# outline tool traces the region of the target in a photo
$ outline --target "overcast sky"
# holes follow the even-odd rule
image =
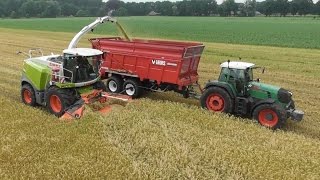
[[[152,2],[161,1],[165,1],[163,0],[123,0],[121,1],[128,2]],[[246,0],[235,0],[235,2],[243,2]],[[221,4],[223,0],[217,0],[217,3],[220,4]],[[178,1],[176,0],[168,0],[172,2]],[[319,0],[313,0],[313,2],[317,2]],[[262,0],[256,0],[259,1],[264,1]],[[103,0],[106,1],[108,0]]]

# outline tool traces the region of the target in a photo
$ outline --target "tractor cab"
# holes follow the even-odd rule
[[[249,83],[254,81],[253,76],[253,69],[255,68],[255,64],[243,62],[225,62],[220,65],[221,69],[221,72],[219,78],[219,82],[225,82],[231,85],[235,90],[237,95],[240,96],[246,96],[247,94],[246,90],[249,85]],[[255,80],[259,82],[259,79]]]
[[[99,77],[99,71],[101,60],[101,59],[103,52],[100,51],[95,49],[85,48],[75,48],[71,49],[67,49],[63,51],[64,55],[63,56],[63,73],[65,78],[66,76],[66,81],[68,81],[72,83],[81,83],[90,81],[95,79]]]

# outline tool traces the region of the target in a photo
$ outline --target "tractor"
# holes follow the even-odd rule
[[[260,82],[259,78],[254,81],[253,74],[253,70],[262,67],[256,67],[255,64],[250,63],[233,61],[233,62],[228,61],[220,64],[221,70],[218,81],[209,81],[206,85],[200,99],[201,106],[211,111],[220,112],[237,115],[243,117],[252,118],[258,121],[263,126],[273,129],[277,129],[283,127],[287,119],[290,118],[295,121],[301,121],[305,112],[295,109],[295,105],[292,99],[292,92],[289,91],[282,88]],[[262,73],[264,73],[264,68],[262,68]]]

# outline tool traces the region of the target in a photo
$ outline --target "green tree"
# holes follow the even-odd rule
[[[61,15],[64,16],[75,16],[79,9],[78,7],[73,4],[69,3],[65,3],[61,5]]]
[[[241,16],[247,16],[247,17],[251,16],[255,16],[256,8],[257,5],[255,0],[246,0],[244,3],[239,6],[239,11],[240,9]]]
[[[77,17],[88,17],[89,16],[89,12],[86,10],[78,10],[78,12],[76,14]]]
[[[61,12],[61,8],[58,2],[56,1],[47,1],[47,3],[46,1],[47,5],[43,13],[42,14],[43,17],[55,17],[60,16]]]
[[[114,11],[113,15],[114,14],[116,16],[127,16],[128,14],[128,10],[126,8],[122,7],[121,6],[118,10]]]
[[[238,11],[238,7],[234,0],[225,0],[220,6],[220,10],[219,14],[223,16],[227,16],[236,15],[237,11]]]
[[[289,0],[277,0],[276,3],[276,7],[277,13],[278,13],[282,16],[286,16],[288,13],[290,9],[290,5],[288,1]]]
[[[314,5],[312,0],[293,0],[292,3],[295,4],[296,8],[297,6],[297,13],[300,15],[305,15],[311,13],[313,5]]]
[[[106,4],[106,7],[107,11],[114,10],[115,10],[119,9],[121,4],[120,0],[108,0]]]
[[[14,19],[19,18],[18,12],[17,14],[15,11],[12,11],[10,14],[10,18]]]
[[[319,1],[315,4],[314,13],[315,14],[320,15],[320,1]]]

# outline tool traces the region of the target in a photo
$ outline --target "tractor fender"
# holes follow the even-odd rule
[[[266,99],[258,101],[255,103],[254,104],[251,109],[250,113],[252,116],[252,114],[255,109],[256,108],[261,105],[264,104],[274,104],[275,102],[275,100],[270,98],[269,98],[267,99]]]
[[[228,93],[231,97],[233,99],[235,98],[235,94],[232,90],[230,86],[227,84],[221,83],[217,81],[211,81],[209,82],[205,85],[204,90],[205,90],[211,87],[219,87],[227,91]]]

